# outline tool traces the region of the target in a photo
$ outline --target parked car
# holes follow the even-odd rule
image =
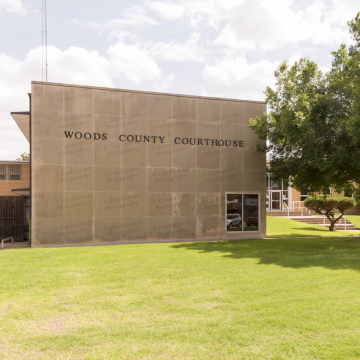
[[[258,227],[258,213],[253,213],[246,219],[246,223],[247,227],[254,226]]]
[[[228,214],[227,217],[227,228],[236,227],[234,226],[240,227],[241,225],[242,218],[241,218],[240,214]]]

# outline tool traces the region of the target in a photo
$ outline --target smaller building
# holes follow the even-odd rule
[[[267,215],[286,215],[290,211],[296,212],[303,211],[303,212],[308,210],[304,207],[304,200],[309,196],[308,192],[301,192],[294,188],[290,186],[286,187],[282,181],[275,181],[271,173],[266,173],[266,205]],[[344,192],[337,194],[334,189],[329,189],[328,193],[342,196],[355,197],[355,194]],[[360,214],[360,208],[357,204],[357,206],[353,208],[346,211],[346,215]]]
[[[28,237],[29,231],[30,199],[30,161],[0,161],[0,238],[6,238],[12,236],[17,240],[22,241]]]

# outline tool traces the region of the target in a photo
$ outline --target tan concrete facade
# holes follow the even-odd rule
[[[262,114],[266,108],[266,103],[102,88],[33,82],[31,96],[32,209],[32,246],[91,245],[142,242],[260,238],[266,235],[265,204],[266,156],[255,151],[255,144],[260,141],[248,127],[249,119]],[[225,195],[229,193],[258,194],[260,206],[258,231],[230,233],[226,231],[225,217],[226,211]]]
[[[21,164],[21,171],[22,175],[21,180],[0,180],[0,196],[19,196],[21,195],[16,194],[11,190],[16,189],[30,188],[30,165],[29,163]],[[11,162],[12,164],[16,164],[16,162]]]

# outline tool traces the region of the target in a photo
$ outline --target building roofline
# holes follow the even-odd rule
[[[0,164],[28,164],[26,163],[30,164],[30,161],[24,161],[20,160],[22,161],[12,160],[0,160]]]
[[[30,111],[20,111],[18,112],[10,112],[10,114],[15,114],[26,115],[30,115]]]
[[[102,87],[83,85],[57,83],[37,81],[31,81],[31,84],[39,84],[43,85],[62,86],[72,87],[85,88],[93,88],[111,91],[129,92],[147,94],[151,94],[169,96],[187,97],[205,99],[217,100],[228,101],[232,101],[252,103],[266,104],[266,101],[248,100],[236,99],[228,98],[212,97],[192,95],[180,94],[169,93],[135,90],[124,89],[114,88]]]

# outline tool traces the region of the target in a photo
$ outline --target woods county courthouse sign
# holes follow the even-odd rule
[[[49,83],[32,82],[29,120],[30,124],[31,168],[31,192],[32,246],[88,245],[145,242],[257,238],[265,236],[265,208],[266,180],[265,155],[257,152],[254,145],[260,141],[248,126],[249,119],[262,114],[266,108],[265,102],[234,100]]]

